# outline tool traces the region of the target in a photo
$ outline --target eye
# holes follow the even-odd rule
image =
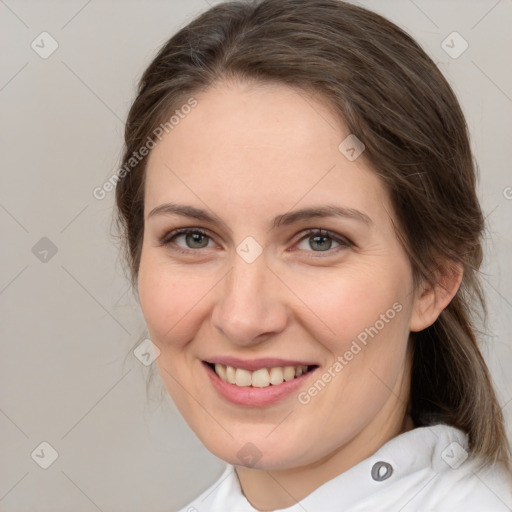
[[[205,249],[215,247],[212,237],[205,231],[198,228],[181,228],[172,231],[162,236],[159,240],[159,245],[163,246],[167,246],[174,251],[184,253],[190,253],[201,249]],[[319,229],[311,229],[302,234],[298,242],[292,250],[300,250],[312,253],[326,253],[327,256],[354,245],[347,239],[330,231]]]
[[[159,241],[161,245],[173,245],[178,247],[172,247],[179,252],[187,252],[187,250],[202,249],[209,247],[214,247],[209,245],[212,240],[210,236],[205,232],[197,228],[181,228],[173,231],[163,236]]]
[[[313,252],[327,252],[331,253],[347,247],[351,247],[353,244],[348,240],[329,231],[318,229],[313,229],[308,231],[301,238],[296,246],[298,249]]]

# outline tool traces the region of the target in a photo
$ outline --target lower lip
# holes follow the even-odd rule
[[[233,404],[246,406],[261,407],[274,404],[289,396],[299,388],[309,376],[316,372],[316,368],[290,381],[285,381],[281,384],[277,385],[271,385],[261,388],[249,386],[245,387],[238,386],[224,381],[216,374],[214,370],[205,363],[203,363],[209,377],[216,391],[225,399]]]

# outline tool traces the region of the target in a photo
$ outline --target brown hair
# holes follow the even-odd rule
[[[458,293],[432,326],[410,337],[414,349],[410,403],[410,413],[416,426],[442,422],[467,432],[472,453],[482,456],[486,463],[509,460],[509,450],[502,415],[485,362],[477,344],[474,322],[476,312],[486,310],[477,273],[482,260],[481,238],[484,230],[484,221],[476,193],[476,177],[465,120],[457,100],[449,85],[434,63],[410,36],[393,24],[375,13],[339,0],[260,0],[227,2],[214,6],[182,29],[165,44],[143,75],[126,124],[124,166],[179,105],[192,95],[221,80],[276,82],[314,93],[327,100],[341,120],[366,146],[364,156],[387,187],[399,223],[397,229],[411,262],[416,284],[425,278],[430,281],[438,279],[439,262],[448,260],[461,265],[465,272]],[[133,285],[137,282],[144,228],[144,177],[147,158],[143,158],[119,181],[116,188],[117,218]]]

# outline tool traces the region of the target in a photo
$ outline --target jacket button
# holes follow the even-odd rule
[[[393,467],[388,462],[379,461],[372,466],[371,475],[374,481],[383,481],[387,479],[392,475],[393,471]]]

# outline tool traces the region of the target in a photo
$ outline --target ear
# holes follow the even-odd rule
[[[437,319],[441,313],[449,304],[459,289],[463,275],[463,270],[462,266],[451,261],[447,261],[438,267],[432,276],[432,281],[425,280],[418,286],[411,316],[410,325],[410,331],[414,332],[418,332],[431,326]]]

